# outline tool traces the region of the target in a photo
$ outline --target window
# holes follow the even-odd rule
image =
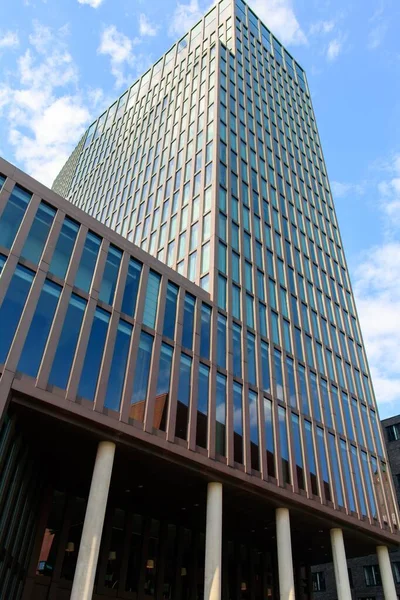
[[[0,217],[0,245],[10,250],[25,213],[26,209],[31,198],[32,194],[19,187],[18,185],[15,185],[7,203]]]
[[[21,253],[21,257],[31,261],[36,264],[39,262],[56,212],[56,210],[42,201],[39,206],[33,222]]]
[[[223,375],[217,372],[216,383],[216,433],[215,444],[216,453],[222,456],[225,456],[225,436],[226,414],[226,394],[227,378]]]
[[[163,335],[170,338],[170,339],[174,339],[175,330],[176,314],[177,302],[179,287],[172,283],[173,282],[168,282],[166,296],[165,312],[164,317]]]
[[[98,378],[110,319],[110,314],[97,306],[95,312],[85,356],[77,394],[82,397],[93,401],[95,396]]]
[[[148,279],[145,303],[143,318],[143,323],[154,330],[155,324],[157,311],[160,282],[161,278],[159,274],[150,270]]]
[[[200,356],[203,358],[209,359],[210,349],[211,319],[211,309],[207,304],[202,304],[201,311],[201,320],[200,351]]]
[[[1,325],[0,346],[0,364],[5,362],[16,332],[34,276],[34,272],[28,269],[18,264],[14,273],[3,301],[0,308],[0,321]]]
[[[191,381],[192,358],[182,352],[180,362],[180,368],[177,401],[176,426],[176,436],[185,440],[187,439],[187,429],[189,412]]]
[[[86,292],[89,292],[98,255],[101,243],[101,238],[89,231],[87,235],[75,280],[74,285]]]
[[[200,362],[199,366],[198,387],[197,412],[196,443],[203,448],[207,448],[208,430],[208,412],[209,388],[210,368]]]
[[[156,395],[169,394],[171,370],[173,353],[173,347],[165,343],[161,343],[160,359],[157,386]]]
[[[185,296],[184,307],[183,332],[182,335],[182,346],[188,348],[192,348],[193,340],[194,319],[195,315],[195,308],[196,298],[187,292]]]
[[[33,377],[37,375],[47,340],[62,288],[56,284],[50,281],[46,281],[43,286],[29,330],[18,365],[17,370],[27,374]]]
[[[104,270],[102,282],[99,294],[99,300],[107,304],[112,305],[114,298],[115,290],[117,282],[120,264],[122,256],[122,252],[118,249],[110,245]]]
[[[364,566],[364,571],[365,581],[367,586],[378,586],[382,585],[380,573],[378,565],[370,565],[368,566]]]
[[[278,405],[278,415],[280,438],[282,466],[284,483],[290,484],[291,480],[290,471],[289,452],[288,439],[287,425],[286,420],[286,409]]]
[[[226,330],[227,320],[225,316],[218,314],[217,321],[217,364],[219,367],[226,368]]]
[[[396,584],[400,584],[400,562],[393,562],[392,564],[394,575],[395,582]]]
[[[105,407],[119,412],[122,395],[129,350],[132,333],[132,325],[120,319],[117,330],[113,356],[108,381],[106,394],[104,403]]]
[[[79,228],[79,224],[72,220],[66,217],[63,223],[60,234],[57,241],[50,266],[49,271],[61,279],[65,279],[71,256]]]
[[[141,263],[136,260],[131,258],[129,263],[123,299],[121,311],[131,316],[134,316],[135,312],[142,267]]]
[[[65,389],[67,385],[74,355],[86,306],[86,301],[73,293],[70,299],[68,308],[64,322],[49,378],[49,383]]]
[[[386,427],[387,437],[389,442],[400,440],[400,423],[398,423]]]
[[[321,572],[316,572],[312,573],[312,581],[313,591],[316,592],[322,591],[326,591],[325,576],[324,571],[319,571]]]
[[[138,352],[137,356],[133,390],[131,402],[132,405],[131,410],[130,417],[139,421],[143,421],[144,417],[145,404],[146,400],[149,380],[150,366],[152,354],[153,340],[153,336],[141,330]]]

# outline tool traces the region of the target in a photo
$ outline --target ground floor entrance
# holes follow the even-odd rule
[[[0,600],[66,600],[70,598],[85,517],[97,447],[101,432],[81,427],[69,420],[38,412],[23,402],[11,404],[0,433]],[[207,469],[182,465],[150,447],[117,443],[105,517],[96,569],[93,598],[123,598],[137,600],[204,600],[204,591],[207,486],[211,476]],[[277,553],[276,500],[255,492],[247,486],[224,482],[222,530],[222,576],[221,595],[224,600],[279,600],[279,582]],[[310,600],[312,596],[310,566],[331,559],[329,524],[312,515],[293,509],[291,513],[291,533],[295,592],[297,600]],[[351,535],[345,542],[353,554],[371,551],[374,542]]]

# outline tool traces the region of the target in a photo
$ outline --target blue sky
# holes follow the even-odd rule
[[[381,416],[400,413],[400,7],[399,0],[249,0],[249,4],[288,48],[306,70],[355,292]],[[3,0],[2,21],[0,25],[0,154],[46,184],[50,184],[87,125],[139,75],[173,44],[210,6],[211,0],[17,0]]]

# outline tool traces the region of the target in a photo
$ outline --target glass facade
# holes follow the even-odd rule
[[[123,421],[156,433],[193,450],[205,449],[210,457],[296,493],[305,493],[310,501],[343,511],[377,526],[397,526],[397,512],[393,503],[374,396],[326,170],[305,74],[297,63],[242,1],[222,0],[195,27],[90,127],[74,156],[75,168],[62,172],[54,185],[67,190],[68,200],[113,229],[106,240],[97,232],[94,221],[88,218],[86,237],[75,219],[65,216],[58,236],[51,225],[58,208],[41,201],[21,247],[31,248],[37,264],[47,242],[51,250],[49,276],[39,295],[17,369],[46,381],[42,385],[59,387],[69,396],[94,402],[99,410],[116,411]],[[0,306],[0,321],[5,323],[0,343],[0,363],[6,362],[36,272],[20,264],[8,276],[10,283]],[[15,186],[0,214],[0,244],[4,253],[2,276],[11,268],[7,256],[29,208],[31,193]],[[38,351],[33,357],[27,345],[37,335]]]

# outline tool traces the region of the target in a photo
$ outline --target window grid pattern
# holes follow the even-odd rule
[[[18,265],[17,258],[6,251],[1,255],[0,318],[5,305],[10,331],[4,337],[8,347],[3,349],[5,368],[22,363],[39,388],[51,390],[58,385],[60,394],[71,400],[79,399],[83,406],[106,412],[109,416],[129,423],[138,422],[148,431],[164,431],[167,439],[181,438],[194,450],[207,452],[211,459],[217,455],[233,467],[242,468],[258,477],[292,488],[297,493],[306,493],[318,502],[329,503],[336,498],[335,484],[329,476],[326,457],[332,457],[332,451],[325,451],[327,429],[322,422],[318,427],[318,446],[313,443],[314,425],[311,414],[304,422],[298,410],[286,404],[286,385],[284,378],[283,350],[263,342],[263,360],[259,361],[255,350],[259,332],[248,330],[238,358],[243,373],[233,373],[230,363],[225,365],[226,348],[232,341],[226,317],[211,300],[209,294],[185,280],[118,236],[109,241],[98,237],[103,251],[93,270],[80,269],[80,261],[87,265],[87,240],[97,235],[95,224],[88,216],[91,222],[79,226],[73,242],[63,246],[62,263],[70,263],[65,282],[51,273],[49,267],[59,239],[63,239],[63,226],[50,231],[44,243],[45,250],[37,265],[24,260],[26,266]],[[340,449],[348,448],[346,466],[338,471],[342,477],[349,477],[350,465],[357,474],[357,483],[366,478],[365,488],[372,497],[359,503],[354,492],[342,504],[377,525],[386,521],[387,507],[379,500],[388,496],[388,479],[382,476],[385,463],[365,448],[362,462],[356,468],[357,446],[342,439]],[[30,354],[24,343],[31,338],[31,330],[42,328],[49,341],[40,343],[40,356]],[[173,309],[176,313],[175,340],[163,334],[166,319],[171,319],[171,304],[166,291],[172,284],[175,290]],[[135,316],[121,312],[126,286],[137,295]],[[34,219],[24,224],[25,216],[12,246],[23,248]],[[15,274],[20,271],[27,282],[22,295],[18,293],[16,304],[12,296]],[[297,453],[303,445],[302,460],[291,454],[292,424],[296,423]],[[105,296],[113,305],[99,299],[98,293],[111,278],[113,291]],[[204,396],[204,372],[211,399],[205,409],[197,385]],[[149,293],[155,298],[151,322],[145,319]],[[240,406],[237,418],[229,407],[231,385],[235,391],[233,402]],[[136,263],[139,280],[132,286],[129,267]],[[87,274],[80,279],[84,289],[72,286],[78,271]],[[112,279],[106,268],[110,255],[119,257],[113,264]],[[264,365],[270,346],[274,351],[274,364]],[[322,452],[323,473],[318,473],[316,457]],[[205,418],[212,426],[207,440],[204,434]],[[55,219],[78,223],[60,212]],[[8,201],[6,196],[0,206],[0,220]],[[18,322],[27,313],[32,316],[19,328]],[[281,456],[275,453],[274,439],[278,440]],[[123,374],[116,367],[117,356],[124,369]],[[200,412],[190,410],[191,403],[196,403]],[[385,488],[377,490],[379,476]],[[44,301],[51,304],[51,310],[44,310]],[[175,411],[166,411],[171,403],[177,407]],[[248,359],[256,363],[249,371]],[[275,374],[271,380],[266,369]],[[92,280],[91,293],[86,292]],[[9,281],[11,293],[6,294]],[[312,409],[312,397],[307,405]]]

